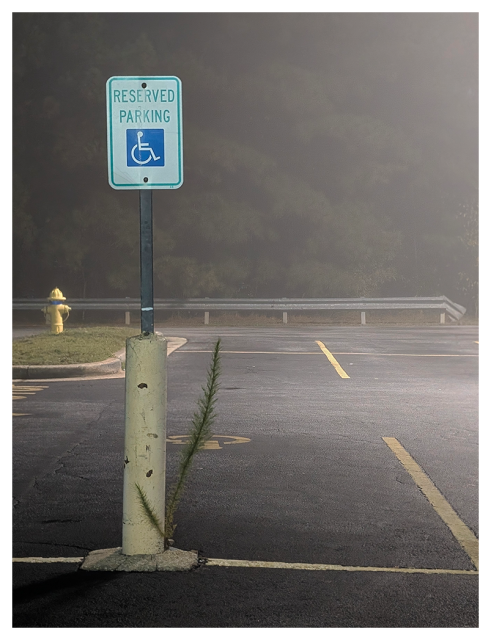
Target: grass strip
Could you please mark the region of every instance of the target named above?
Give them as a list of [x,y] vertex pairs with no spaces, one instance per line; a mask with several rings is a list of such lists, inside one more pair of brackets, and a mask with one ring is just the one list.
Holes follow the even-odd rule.
[[125,342],[128,337],[138,335],[138,329],[127,327],[95,327],[65,329],[61,334],[46,333],[15,340],[12,347],[12,365],[41,365],[82,364],[106,360],[125,347]]

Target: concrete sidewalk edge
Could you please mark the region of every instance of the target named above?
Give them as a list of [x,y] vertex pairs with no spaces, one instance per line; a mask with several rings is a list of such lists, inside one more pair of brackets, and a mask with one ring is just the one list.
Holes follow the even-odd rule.
[[[110,376],[115,374],[122,373],[122,365],[125,361],[125,347],[112,357],[100,362],[78,364],[58,365],[12,365],[12,377],[14,380],[67,378],[80,378],[94,376]],[[186,343],[188,339],[175,337],[166,337],[167,343],[167,355],[168,355]]]

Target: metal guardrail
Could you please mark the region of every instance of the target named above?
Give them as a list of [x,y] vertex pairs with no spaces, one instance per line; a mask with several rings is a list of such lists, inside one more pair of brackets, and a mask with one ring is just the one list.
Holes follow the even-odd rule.
[[[432,297],[365,298],[300,298],[254,299],[250,298],[230,299],[199,298],[191,299],[154,299],[154,310],[176,310],[204,311],[204,323],[208,325],[210,311],[222,310],[235,311],[260,311],[271,310],[283,312],[283,322],[287,323],[288,311],[353,310],[361,311],[361,324],[366,324],[366,310],[415,310],[440,309],[440,323],[445,323],[446,314],[452,321],[457,321],[466,313],[466,308],[453,302],[444,296]],[[67,302],[72,310],[95,311],[116,310],[125,311],[125,324],[130,324],[130,311],[140,311],[140,299],[132,298],[106,299],[88,299],[68,299]],[[13,299],[13,310],[39,310],[48,303],[46,298]]]

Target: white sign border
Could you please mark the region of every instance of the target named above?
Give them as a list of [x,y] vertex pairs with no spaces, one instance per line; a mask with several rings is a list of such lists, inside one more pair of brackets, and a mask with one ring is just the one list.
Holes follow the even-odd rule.
[[[182,84],[180,79],[175,76],[113,76],[106,81],[107,138],[108,164],[108,180],[111,187],[117,190],[163,189],[175,189],[180,187],[183,182],[183,151],[182,128]],[[111,94],[111,83],[114,81],[155,81],[172,80],[176,82],[176,86],[178,123],[178,178],[177,182],[169,183],[160,183],[156,182],[148,183],[141,182],[133,183],[117,183],[114,179],[113,122],[113,118]]]

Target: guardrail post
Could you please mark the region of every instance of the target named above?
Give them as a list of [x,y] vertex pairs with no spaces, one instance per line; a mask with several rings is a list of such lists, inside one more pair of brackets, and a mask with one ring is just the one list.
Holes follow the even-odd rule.
[[366,325],[366,313],[365,311],[361,311],[361,325]]
[[207,325],[209,324],[209,313],[210,312],[206,311],[204,313],[204,324]]
[[287,324],[288,318],[288,314],[285,310],[283,313],[283,323],[286,324]]
[[440,324],[445,324],[445,312],[441,313],[440,314]]

